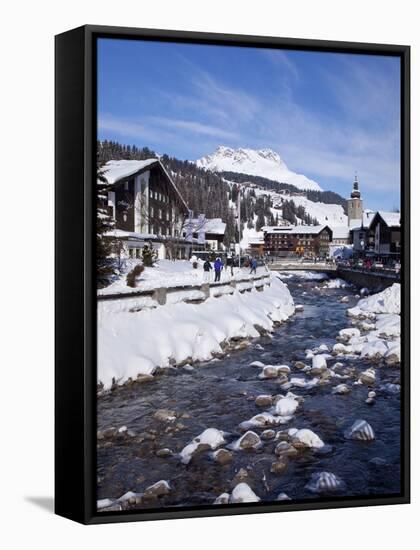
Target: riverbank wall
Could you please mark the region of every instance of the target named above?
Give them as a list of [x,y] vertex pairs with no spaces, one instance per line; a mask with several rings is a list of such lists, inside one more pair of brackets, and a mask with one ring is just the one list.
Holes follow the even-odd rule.
[[396,273],[376,272],[369,272],[365,270],[359,270],[352,268],[348,268],[338,267],[336,274],[337,276],[359,288],[365,287],[372,291],[380,291],[390,286],[396,282],[399,282],[399,278]]

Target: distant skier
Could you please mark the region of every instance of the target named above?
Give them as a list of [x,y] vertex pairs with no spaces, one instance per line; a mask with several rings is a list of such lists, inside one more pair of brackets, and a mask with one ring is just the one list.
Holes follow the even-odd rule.
[[210,279],[210,271],[212,270],[212,266],[210,262],[207,257],[203,265],[203,279],[205,283],[208,283]]
[[250,274],[256,274],[257,262],[258,261],[254,258],[252,258],[250,263],[251,271],[250,269]]
[[218,257],[215,262],[214,264],[215,276],[215,282],[220,282],[221,272],[223,268],[223,264],[220,258]]

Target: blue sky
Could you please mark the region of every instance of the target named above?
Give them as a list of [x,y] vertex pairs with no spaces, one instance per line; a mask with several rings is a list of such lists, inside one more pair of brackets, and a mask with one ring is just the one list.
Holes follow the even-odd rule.
[[316,180],[321,186],[347,196],[357,170],[365,206],[375,210],[399,207],[400,167],[400,67],[398,58],[390,57],[183,44],[107,39],[100,39],[98,46],[98,137],[150,148],[183,159],[193,160],[213,152],[218,145],[234,147],[271,148],[278,152],[290,169]]

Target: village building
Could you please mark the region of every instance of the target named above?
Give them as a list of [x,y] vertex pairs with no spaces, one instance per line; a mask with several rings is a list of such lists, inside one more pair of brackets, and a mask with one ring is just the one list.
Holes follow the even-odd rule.
[[191,241],[186,241],[182,233],[183,224],[188,215],[188,208],[183,198],[169,175],[162,164],[158,159],[148,159],[144,160],[110,160],[103,167],[103,172],[108,184],[107,191],[107,203],[108,211],[115,223],[115,230],[111,233],[121,244],[126,254],[131,258],[141,257],[142,248],[147,244],[151,244],[159,259],[172,258],[189,258],[192,245]]
[[399,212],[390,212],[378,211],[375,214],[370,224],[370,233],[373,237],[373,250],[375,254],[382,256],[399,257],[401,250],[401,216]]
[[184,235],[188,240],[195,239],[199,245],[198,249],[202,248],[213,251],[224,251],[226,247],[223,243],[226,229],[226,223],[220,218],[212,218],[208,219],[203,215],[199,216],[199,217],[186,221],[184,227]]
[[310,226],[296,226],[290,225],[286,226],[267,227],[263,229],[264,233],[264,249],[267,254],[280,257],[284,257],[297,255],[307,257],[325,257],[329,255],[329,246],[332,240],[332,229],[326,225]]
[[374,211],[368,209],[363,211],[362,218],[358,219],[352,220],[350,227],[350,242],[353,246],[353,250],[356,255],[368,251],[373,250],[373,243],[374,239],[370,229],[370,225],[375,213]]
[[264,236],[262,235],[256,235],[258,236],[250,237],[248,239],[248,247],[246,251],[247,252],[252,256],[255,257],[260,257],[264,256],[265,249],[264,244]]

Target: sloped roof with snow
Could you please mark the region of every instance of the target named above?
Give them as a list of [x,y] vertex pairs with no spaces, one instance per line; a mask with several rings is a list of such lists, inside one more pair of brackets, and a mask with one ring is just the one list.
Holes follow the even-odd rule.
[[109,184],[115,184],[120,180],[131,176],[158,162],[158,159],[152,158],[153,159],[139,160],[109,160],[104,166],[104,176]]
[[378,211],[378,215],[381,217],[388,227],[400,227],[401,223],[401,214],[398,212],[392,212]]
[[156,165],[163,171],[185,209],[188,210],[188,207],[184,199],[167,171],[159,159],[155,158],[140,160],[111,160],[106,163],[103,168],[105,177],[109,185],[113,185],[124,179],[134,175],[148,168]]
[[331,230],[331,229],[328,225],[306,226],[300,225],[298,226],[287,226],[265,227],[264,229],[265,233],[278,234],[319,234],[323,229],[327,228]]
[[349,223],[350,230],[360,229],[363,224],[363,227],[368,228],[376,213],[375,211],[369,210],[365,210],[364,209],[362,218],[350,220],[350,225]]
[[332,226],[331,228],[333,235],[333,239],[345,239],[349,237],[349,233],[350,233],[349,227],[345,226]]

